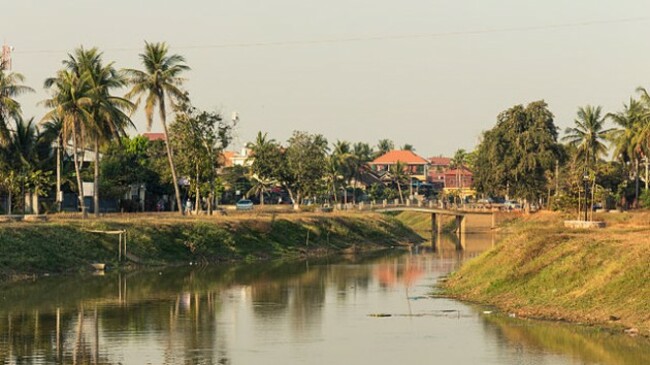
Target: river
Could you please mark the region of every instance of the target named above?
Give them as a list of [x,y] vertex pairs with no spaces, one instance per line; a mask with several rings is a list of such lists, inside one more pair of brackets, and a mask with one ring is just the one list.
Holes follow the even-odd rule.
[[467,235],[463,251],[456,250],[458,243],[447,237],[440,241],[436,250],[426,246],[415,247],[408,252],[392,250],[367,256],[343,257],[289,263],[277,262],[152,270],[122,274],[114,272],[70,277],[46,277],[33,281],[0,286],[0,363],[7,364],[397,364],[650,364],[650,345],[647,340],[612,334],[578,326],[516,319],[489,309],[433,296],[435,282],[469,258],[494,245],[493,236]]

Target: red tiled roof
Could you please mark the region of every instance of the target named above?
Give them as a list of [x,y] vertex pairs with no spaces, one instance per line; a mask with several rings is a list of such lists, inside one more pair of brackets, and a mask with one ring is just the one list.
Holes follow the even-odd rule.
[[451,162],[451,158],[445,157],[430,157],[429,160],[432,165],[438,165],[445,166],[449,166]]
[[165,137],[164,133],[154,133],[148,132],[146,133],[142,133],[142,136],[146,138],[150,141],[165,141]]
[[[445,171],[444,175],[447,176],[456,176],[458,173],[459,169],[451,169],[446,171]],[[462,169],[461,171],[460,169],[460,175],[467,176],[472,176],[473,174],[472,172],[466,169]]]
[[407,150],[392,150],[372,161],[371,164],[396,164],[398,161],[403,163],[410,164],[419,164],[424,165],[428,163],[428,161],[411,151]]

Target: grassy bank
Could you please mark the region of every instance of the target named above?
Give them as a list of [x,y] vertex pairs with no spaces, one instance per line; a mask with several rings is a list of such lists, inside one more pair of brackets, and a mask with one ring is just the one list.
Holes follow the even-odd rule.
[[562,227],[563,218],[560,214],[540,213],[509,224],[503,230],[508,232],[496,247],[466,264],[443,285],[447,295],[465,300],[493,305],[523,317],[565,320],[618,328],[637,328],[642,335],[650,336],[650,217],[648,213],[602,215],[597,218],[608,221],[607,229],[589,231],[569,230]]
[[393,217],[377,214],[329,213],[257,214],[204,217],[178,217],[171,215],[140,215],[107,217],[97,220],[64,219],[54,217],[45,223],[0,223],[0,279],[28,274],[59,273],[87,269],[92,262],[101,262],[118,267],[118,236],[88,232],[92,230],[128,230],[129,264],[166,265],[264,259],[283,257],[297,257],[355,250],[367,250],[378,249],[421,240],[411,229]]

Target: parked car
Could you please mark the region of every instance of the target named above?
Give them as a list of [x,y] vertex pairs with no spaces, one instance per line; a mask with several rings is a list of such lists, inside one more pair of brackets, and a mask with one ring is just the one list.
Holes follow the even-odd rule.
[[521,204],[516,201],[510,200],[504,202],[504,207],[509,210],[520,210],[521,208]]
[[252,210],[253,208],[253,203],[251,200],[247,199],[240,199],[236,204],[236,209],[239,210]]

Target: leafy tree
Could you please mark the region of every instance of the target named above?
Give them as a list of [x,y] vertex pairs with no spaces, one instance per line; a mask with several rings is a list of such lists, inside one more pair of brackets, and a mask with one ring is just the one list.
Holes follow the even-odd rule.
[[314,194],[318,191],[325,171],[327,153],[327,140],[321,135],[307,133],[299,131],[295,131],[288,141],[288,144],[283,153],[283,163],[277,180],[285,187],[295,205],[301,204],[304,197]]
[[561,146],[557,143],[558,133],[552,115],[544,101],[536,101],[525,106],[517,105],[499,114],[496,126],[483,134],[481,142],[477,148],[476,153],[474,180],[477,190],[491,196],[508,195],[534,202],[545,194],[547,181],[546,172],[554,168],[555,163],[561,156]]
[[402,148],[402,150],[404,150],[414,152],[415,150],[414,146],[410,144],[404,144]]
[[183,213],[177,176],[174,165],[173,154],[166,121],[167,113],[166,98],[173,107],[178,101],[185,101],[189,98],[181,88],[183,80],[180,76],[183,72],[190,69],[185,63],[185,59],[181,56],[176,54],[168,55],[168,46],[164,43],[151,43],[145,42],[145,52],[140,55],[145,71],[130,69],[126,70],[132,89],[127,93],[126,98],[137,98],[136,107],[140,103],[142,96],[146,95],[144,108],[147,122],[147,130],[150,130],[153,123],[154,108],[158,107],[161,123],[164,129],[166,150],[174,187],[177,206],[181,215]]
[[232,140],[232,130],[234,125],[223,121],[220,113],[201,111],[184,102],[178,108],[175,121],[170,126],[170,134],[173,138],[171,147],[183,153],[177,155],[178,165],[178,171],[191,181],[191,187],[194,192],[195,200],[195,211],[200,211],[202,194],[207,195],[208,211],[212,214],[212,203],[215,197],[215,184],[217,168],[219,167],[219,157]]

